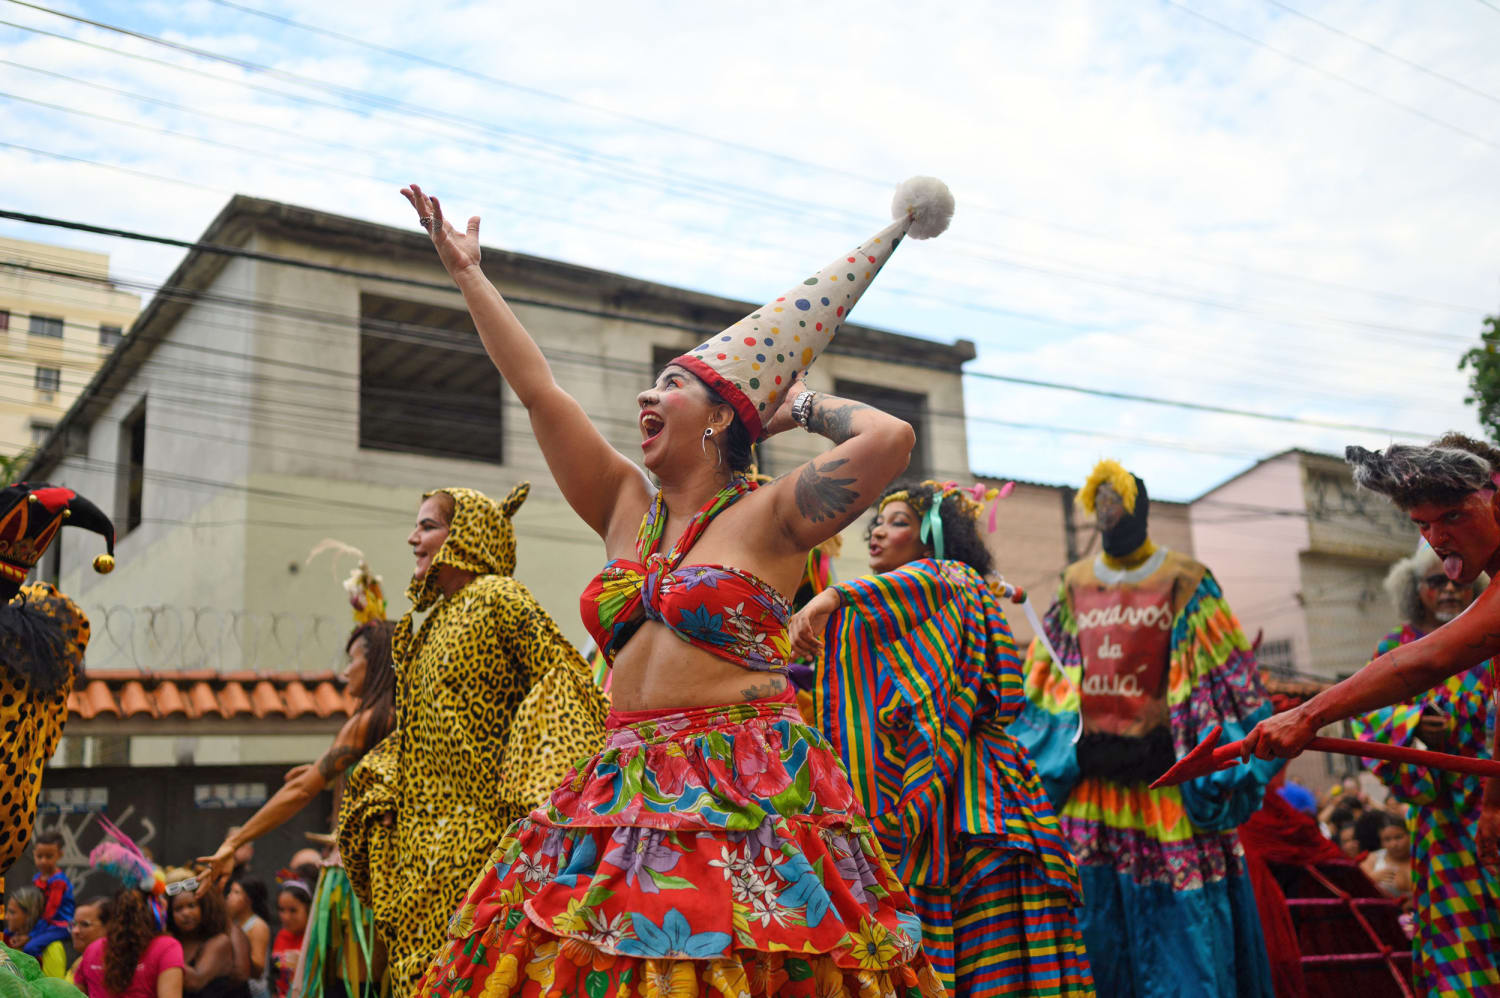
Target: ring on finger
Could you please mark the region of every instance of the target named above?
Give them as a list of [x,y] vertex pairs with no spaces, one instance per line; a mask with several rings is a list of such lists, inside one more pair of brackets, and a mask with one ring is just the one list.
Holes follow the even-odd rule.
[[430,216],[425,216],[420,218],[419,219],[419,224],[425,229],[431,229],[434,219]]

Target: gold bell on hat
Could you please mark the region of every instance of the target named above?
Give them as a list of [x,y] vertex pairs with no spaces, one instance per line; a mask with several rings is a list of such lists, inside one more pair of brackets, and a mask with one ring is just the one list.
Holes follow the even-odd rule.
[[107,553],[96,556],[93,562],[93,567],[96,572],[100,574],[108,574],[113,571],[115,564],[115,560],[113,556]]

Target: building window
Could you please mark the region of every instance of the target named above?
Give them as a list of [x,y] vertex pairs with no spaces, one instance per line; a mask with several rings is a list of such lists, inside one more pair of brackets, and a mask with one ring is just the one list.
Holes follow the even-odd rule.
[[927,397],[922,394],[902,391],[890,388],[837,379],[834,386],[834,395],[863,403],[907,421],[915,430],[915,442],[904,478],[919,480],[926,478],[929,472],[926,450],[927,436],[926,429]]
[[40,447],[47,439],[55,428],[54,424],[39,422],[32,422],[30,426],[30,443],[32,447]]
[[8,331],[10,324],[10,313],[8,310],[0,309],[0,332]]
[[99,343],[102,348],[111,349],[123,339],[123,331],[121,326],[115,325],[100,325],[99,330]]
[[1294,677],[1296,672],[1293,654],[1293,645],[1290,639],[1263,641],[1256,655],[1258,665],[1272,675],[1287,678]]
[[146,433],[146,408],[143,400],[121,424],[119,438],[119,493],[117,497],[117,508],[124,513],[121,537],[141,524],[143,515]]
[[34,383],[35,388],[38,392],[49,393],[56,393],[60,388],[60,380],[61,372],[59,368],[37,366],[35,370]]
[[484,351],[468,312],[370,295],[361,296],[359,446],[365,449],[406,452],[502,463],[504,454],[501,378]]
[[29,335],[53,338],[63,338],[63,318],[32,314],[30,318]]

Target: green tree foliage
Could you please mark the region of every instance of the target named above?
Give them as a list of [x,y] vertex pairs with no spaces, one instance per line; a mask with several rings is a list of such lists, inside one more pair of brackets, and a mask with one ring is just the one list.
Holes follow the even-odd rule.
[[1470,369],[1469,393],[1464,402],[1479,407],[1479,421],[1492,441],[1500,443],[1500,315],[1487,317],[1484,321],[1480,345],[1466,352],[1458,365],[1460,370]]

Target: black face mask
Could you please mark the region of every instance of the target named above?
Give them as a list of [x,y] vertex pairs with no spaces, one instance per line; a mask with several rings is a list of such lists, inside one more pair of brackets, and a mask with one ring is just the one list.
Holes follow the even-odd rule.
[[1138,476],[1132,476],[1136,482],[1137,492],[1134,511],[1126,513],[1114,527],[1102,532],[1102,545],[1105,553],[1115,558],[1124,558],[1139,549],[1148,539],[1147,526],[1150,505],[1145,484]]

